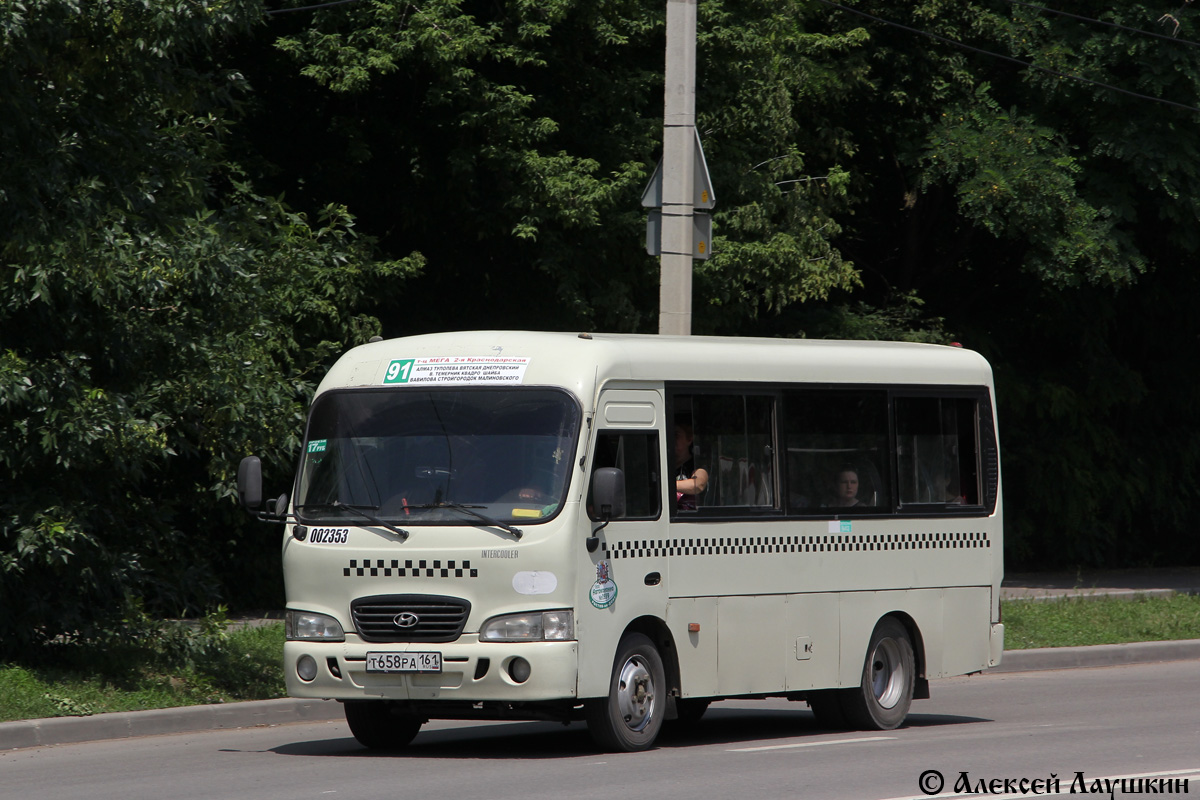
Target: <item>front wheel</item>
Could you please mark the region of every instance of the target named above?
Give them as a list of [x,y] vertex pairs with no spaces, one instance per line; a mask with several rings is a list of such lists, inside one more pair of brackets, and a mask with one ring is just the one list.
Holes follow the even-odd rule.
[[895,618],[885,617],[877,625],[871,637],[859,687],[845,692],[841,698],[846,720],[852,727],[867,730],[889,730],[898,727],[907,716],[913,697],[915,681],[915,660],[910,637],[905,627]]
[[662,661],[653,642],[643,634],[627,634],[620,642],[614,664],[608,697],[589,700],[586,705],[586,715],[589,731],[596,743],[606,750],[629,752],[645,750],[652,746],[662,726],[666,708],[665,677]]
[[346,719],[352,733],[356,740],[365,747],[378,750],[400,750],[407,746],[415,737],[425,721],[412,715],[393,713],[391,706],[385,701],[371,700],[373,701],[345,701],[343,705]]

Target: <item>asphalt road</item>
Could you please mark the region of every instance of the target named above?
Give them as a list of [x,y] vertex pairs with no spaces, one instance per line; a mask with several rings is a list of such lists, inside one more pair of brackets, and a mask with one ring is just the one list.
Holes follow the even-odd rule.
[[696,728],[665,736],[653,752],[617,755],[596,753],[584,727],[536,723],[430,723],[404,755],[379,755],[359,748],[341,721],[321,721],[0,751],[0,786],[6,798],[110,800],[147,797],[192,798],[412,798],[557,800],[562,797],[607,799],[634,794],[664,800],[706,798],[892,799],[930,796],[921,789],[937,785],[934,769],[943,776],[942,797],[951,797],[964,772],[975,790],[984,781],[1057,780],[1066,795],[1081,772],[1090,792],[1098,779],[1138,776],[1188,782],[1188,793],[1200,793],[1200,661],[1176,662],[1099,668],[990,674],[932,682],[933,699],[915,702],[907,727],[889,732],[835,732],[820,728],[802,703],[729,701],[715,705]]

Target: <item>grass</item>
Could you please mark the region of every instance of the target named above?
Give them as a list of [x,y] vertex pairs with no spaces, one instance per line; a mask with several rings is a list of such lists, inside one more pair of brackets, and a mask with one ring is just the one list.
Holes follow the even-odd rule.
[[1015,600],[1002,602],[1002,615],[1005,626],[1005,646],[1007,650],[1126,643],[1131,642],[1200,639],[1200,596],[1178,595],[1167,597],[1152,597],[1140,595],[1131,598],[1069,597],[1052,600]]
[[[286,695],[280,669],[284,636],[282,623],[229,631],[222,617],[196,628],[181,626],[144,628],[141,635],[100,650],[53,644],[29,664],[0,664],[0,722],[274,698]],[[1096,598],[1066,598],[1048,601],[1015,600],[1002,603],[1008,650],[1200,638],[1200,596],[1177,595],[1172,597]]]
[[216,633],[186,631],[158,640],[99,654],[67,645],[53,645],[37,657],[35,664],[0,664],[0,722],[60,716],[82,716],[105,712],[141,710],[284,697],[285,691],[281,669],[284,635],[282,622],[264,626]]

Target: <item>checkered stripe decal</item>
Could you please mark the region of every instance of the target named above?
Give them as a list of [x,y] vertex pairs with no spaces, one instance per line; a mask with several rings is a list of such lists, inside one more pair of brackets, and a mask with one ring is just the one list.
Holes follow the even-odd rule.
[[706,537],[679,539],[614,542],[605,544],[605,557],[609,559],[674,556],[730,555],[734,554],[840,552],[961,549],[990,548],[991,542],[985,532],[944,533],[872,534],[868,535],[834,534],[811,536],[741,537]]
[[407,577],[474,578],[478,577],[478,569],[471,567],[470,561],[412,560],[405,560],[402,567],[399,559],[351,559],[348,566],[343,569],[343,577]]

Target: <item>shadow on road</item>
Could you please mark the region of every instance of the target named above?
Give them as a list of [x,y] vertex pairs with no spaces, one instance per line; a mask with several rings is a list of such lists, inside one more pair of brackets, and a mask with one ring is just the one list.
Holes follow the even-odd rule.
[[[615,757],[623,754],[603,753],[597,750],[583,723],[502,722],[498,723],[476,723],[423,730],[408,748],[394,752],[368,751],[350,737],[296,742],[272,748],[271,752],[281,755],[309,757],[463,759],[553,759]],[[836,730],[821,726],[806,708],[783,709],[722,708],[715,706],[698,722],[687,725],[671,722],[666,724],[657,742],[658,749],[767,743],[798,739],[802,744],[805,737],[860,737],[864,732]],[[926,728],[970,724],[991,721],[981,718],[951,715],[910,714],[904,728],[884,734],[902,737],[906,728]]]

